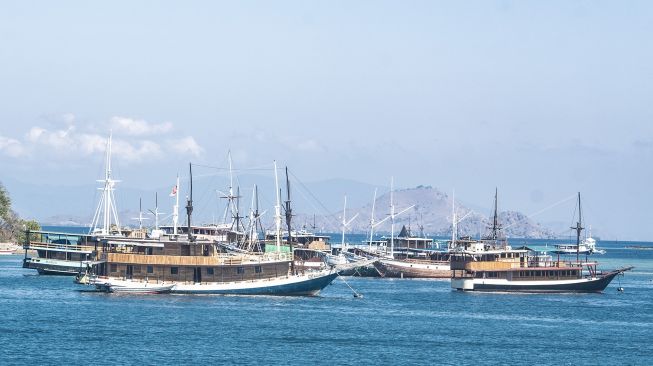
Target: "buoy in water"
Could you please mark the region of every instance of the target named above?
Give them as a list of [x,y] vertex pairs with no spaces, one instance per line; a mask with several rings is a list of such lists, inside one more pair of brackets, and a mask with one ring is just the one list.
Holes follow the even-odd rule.
[[356,298],[363,298],[363,295],[358,293],[354,293],[353,297],[354,296]]
[[618,287],[617,291],[620,292],[624,292],[624,288],[622,287]]

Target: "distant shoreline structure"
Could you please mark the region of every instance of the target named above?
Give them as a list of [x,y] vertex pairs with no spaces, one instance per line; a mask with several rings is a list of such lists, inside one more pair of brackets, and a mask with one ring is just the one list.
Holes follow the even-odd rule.
[[653,250],[653,246],[635,245],[629,245],[624,247],[624,248],[629,249],[646,250]]

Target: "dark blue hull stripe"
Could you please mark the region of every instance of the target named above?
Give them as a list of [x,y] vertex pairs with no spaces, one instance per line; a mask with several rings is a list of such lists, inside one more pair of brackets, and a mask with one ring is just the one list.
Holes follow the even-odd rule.
[[173,290],[173,293],[204,294],[216,294],[239,295],[268,295],[291,296],[315,295],[333,281],[338,274],[336,272],[328,275],[321,277],[290,284],[278,285],[273,285],[256,288],[230,289],[224,290]]

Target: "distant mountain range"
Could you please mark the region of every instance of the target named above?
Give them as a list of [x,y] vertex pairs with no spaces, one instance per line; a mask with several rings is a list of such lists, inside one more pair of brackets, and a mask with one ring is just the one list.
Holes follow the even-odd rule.
[[[369,232],[372,204],[373,185],[342,179],[305,183],[295,180],[291,180],[294,220],[293,226],[311,228],[314,223],[318,232],[341,232],[343,198],[346,193],[348,199],[347,220],[358,214],[349,227],[348,232],[363,233]],[[22,216],[36,219],[45,225],[89,225],[99,196],[97,186],[90,184],[78,186],[56,186],[25,184],[8,179],[5,183],[13,199],[15,208]],[[393,193],[397,213],[413,205],[408,211],[396,217],[396,233],[404,225],[410,228],[414,234],[451,235],[452,200],[450,196],[430,186],[419,186],[414,188],[397,190]],[[155,191],[159,193],[159,210],[167,213],[161,217],[162,223],[169,223],[173,200],[169,195],[174,180],[168,186],[156,189],[137,189],[118,186],[117,193],[121,224],[137,226],[139,197],[143,199],[143,212],[154,208]],[[199,223],[222,222],[226,203],[216,188],[228,186],[226,177],[199,177],[194,180],[195,204],[195,221]],[[262,219],[266,228],[273,228],[274,182],[271,177],[258,175],[238,176],[238,182],[241,187],[241,215],[246,216],[250,205],[251,189],[255,181],[258,185],[261,211],[266,211]],[[540,238],[550,238],[556,236],[554,231],[530,219],[518,211],[505,211],[500,213],[499,217],[507,237]],[[487,212],[477,212],[456,201],[456,214],[458,218],[466,217],[458,224],[459,235],[468,235],[476,237],[485,233],[490,223]],[[389,210],[390,195],[387,187],[380,187],[375,206],[375,219],[377,223],[387,217]],[[180,221],[185,222],[185,193],[183,180],[180,201]],[[389,233],[391,229],[389,219],[374,229],[378,233]],[[145,224],[151,225],[154,221],[150,218]],[[488,207],[492,198],[488,197]]]
[[[394,191],[395,213],[410,209],[395,218],[395,229],[397,234],[403,225],[409,228],[414,235],[422,232],[426,235],[450,236],[452,228],[452,197],[430,186],[419,186],[415,188]],[[552,238],[556,236],[553,231],[530,219],[525,215],[516,211],[504,211],[499,214],[499,220],[503,227],[505,235],[509,237],[530,238]],[[456,215],[458,219],[464,218],[458,225],[458,235],[467,235],[475,237],[485,234],[491,222],[487,215],[469,209],[456,201]],[[361,207],[348,209],[347,221],[357,215],[349,227],[349,231],[360,233],[369,232],[372,210],[372,202]],[[391,232],[391,222],[387,217],[390,210],[390,194],[387,192],[377,198],[375,206],[375,222],[386,220],[375,228],[375,232]],[[336,212],[328,216],[315,218],[315,225],[318,230],[324,232],[338,232],[342,230],[342,212]],[[299,223],[306,222],[309,227],[313,225],[313,218],[309,215],[298,215],[295,220]]]

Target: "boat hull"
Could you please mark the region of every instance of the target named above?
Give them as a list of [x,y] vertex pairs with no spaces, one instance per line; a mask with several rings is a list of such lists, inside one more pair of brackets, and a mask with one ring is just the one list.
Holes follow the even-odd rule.
[[457,278],[452,278],[451,285],[453,289],[464,291],[508,292],[545,293],[595,293],[602,292],[616,276],[622,272],[621,270],[616,270],[597,277],[585,278],[570,280],[527,281],[510,281],[497,279]]
[[451,278],[452,274],[449,263],[447,262],[434,262],[430,263],[403,261],[397,260],[384,260],[382,259],[374,262],[374,266],[381,277],[400,278]]
[[[172,286],[168,292],[178,294],[209,294],[232,295],[264,295],[287,296],[316,296],[338,276],[337,272],[331,271],[324,271],[319,273],[291,276],[267,280],[262,280],[222,283],[169,283],[160,285],[165,285]],[[103,286],[113,290],[108,292],[129,292],[120,290],[132,287],[142,288],[144,286],[134,285],[136,282],[121,280],[103,279],[98,281],[97,287],[99,283]]]
[[83,268],[78,261],[70,261],[50,259],[40,258],[25,258],[23,261],[23,268],[33,269],[37,270],[38,274],[45,275],[50,275],[73,276],[77,275]]

